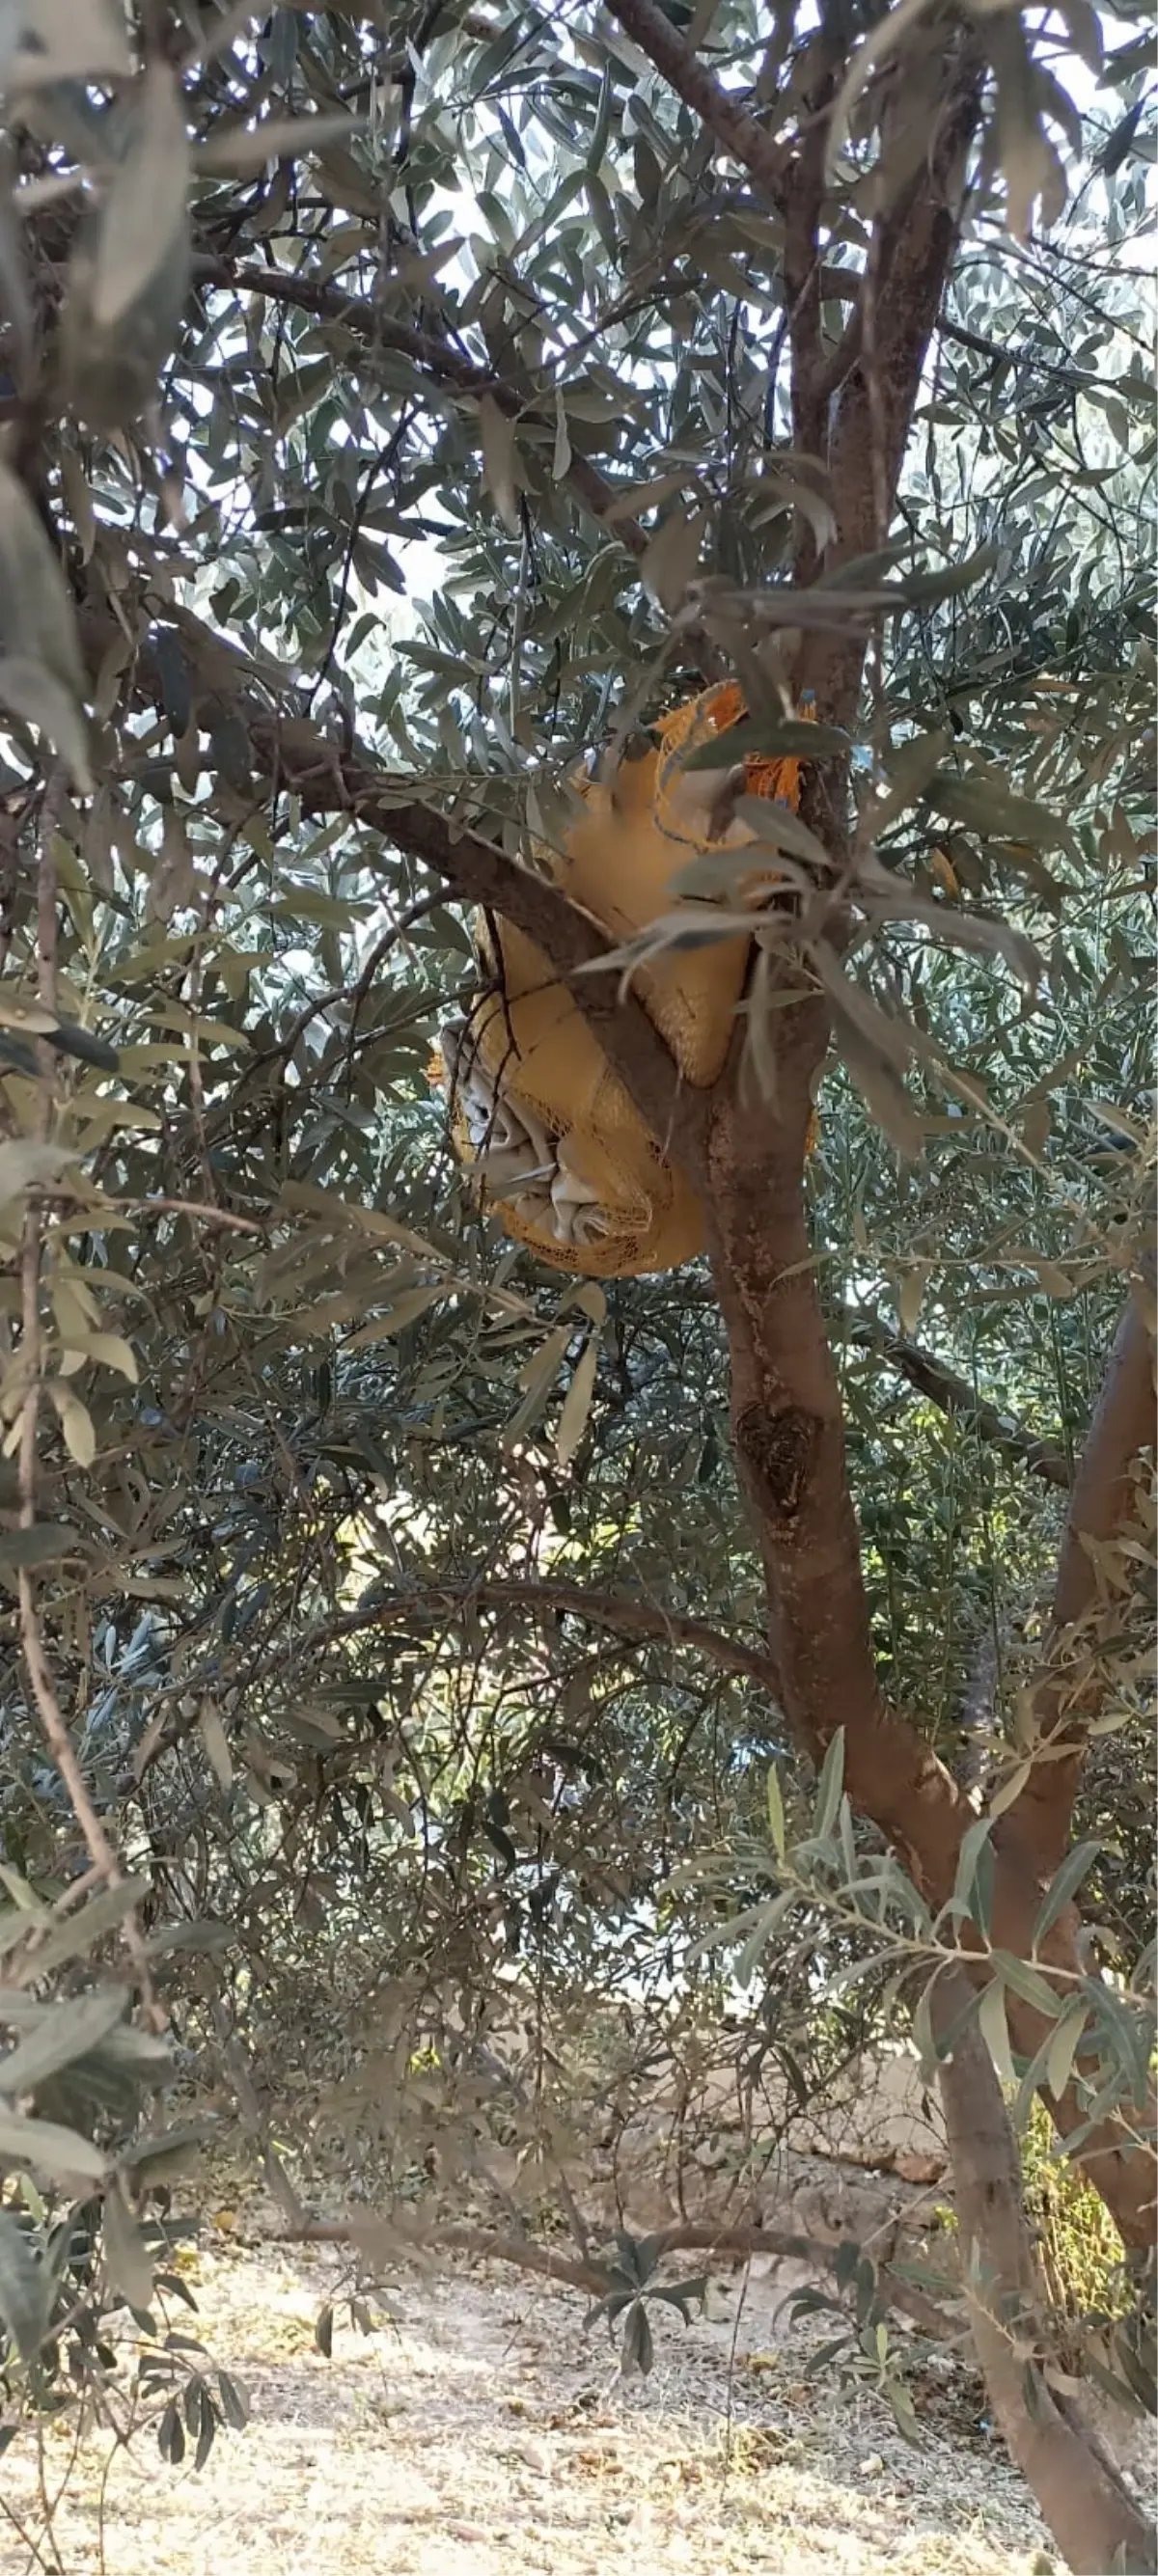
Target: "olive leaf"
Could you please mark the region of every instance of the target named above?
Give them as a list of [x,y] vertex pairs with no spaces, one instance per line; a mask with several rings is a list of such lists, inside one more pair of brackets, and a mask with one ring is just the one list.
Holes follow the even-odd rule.
[[87,685],[73,608],[55,552],[25,488],[6,464],[0,461],[0,702],[13,713],[37,725],[67,763],[81,792],[90,792],[90,781],[83,710]]
[[478,409],[483,462],[483,480],[503,524],[511,535],[518,536],[520,529],[517,488],[519,478],[514,428],[491,394],[485,394],[480,398]]
[[88,2139],[54,2122],[27,2117],[0,2104],[0,2159],[27,2164],[34,2171],[42,2172],[67,2185],[103,2180],[108,2160],[102,2151]]
[[121,2018],[128,2004],[128,1991],[122,1986],[107,1986],[58,2005],[47,2012],[39,2027],[0,2060],[0,2094],[13,2095],[33,2092],[43,2080],[96,2046]]
[[114,2178],[106,2191],[104,2201],[103,2247],[109,2279],[133,2312],[147,2312],[153,2291],[154,2266],[139,2224],[128,2207],[118,2181]]
[[51,2268],[37,2256],[27,2231],[9,2208],[0,2208],[0,2321],[22,2360],[32,2361],[48,2330],[55,2284]]
[[82,223],[69,267],[60,324],[59,351],[63,395],[77,417],[94,429],[110,429],[133,422],[155,399],[160,371],[172,348],[188,290],[190,256],[188,214],[190,159],[179,85],[168,65],[155,61],[140,80],[103,199]]

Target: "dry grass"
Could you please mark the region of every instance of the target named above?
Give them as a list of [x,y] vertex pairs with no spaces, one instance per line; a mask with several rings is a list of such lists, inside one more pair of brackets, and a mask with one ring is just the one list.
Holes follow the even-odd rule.
[[[86,2440],[46,2537],[31,2434],[4,2457],[3,2503],[25,2523],[22,2539],[9,2520],[0,2538],[2,2576],[49,2568],[75,2576],[312,2576],[320,2555],[344,2576],[529,2576],[773,2576],[1030,2576],[1043,2535],[1019,2481],[990,2443],[941,2433],[908,2447],[871,2396],[851,2405],[829,2385],[803,2380],[804,2344],[779,2336],[769,2282],[712,2292],[709,2317],[686,2331],[667,2313],[658,2321],[656,2369],[648,2381],[622,2382],[602,2328],[587,2336],[575,2295],[477,2272],[401,2271],[389,2293],[390,2319],[367,2338],[340,2323],[328,2362],[314,2346],[314,2319],[341,2276],[334,2258],[235,2245],[220,2231],[186,2265],[200,2315],[182,2320],[248,2386],[253,2416],[247,2432],[220,2436],[202,2473],[163,2465],[150,2429],[111,2459],[107,2433]],[[45,2442],[45,2484],[53,2492],[71,2451],[62,2432]]]

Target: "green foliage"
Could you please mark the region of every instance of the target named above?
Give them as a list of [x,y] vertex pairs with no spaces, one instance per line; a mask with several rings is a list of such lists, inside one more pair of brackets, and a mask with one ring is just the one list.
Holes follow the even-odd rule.
[[1044,2104],[1035,2099],[1020,2141],[1028,2213],[1038,2230],[1053,2295],[1071,2314],[1117,2316],[1127,2313],[1132,2297],[1124,2272],[1122,2240],[1106,2208],[1082,2175],[1057,2155],[1055,2133]]
[[[1124,2270],[1121,2238],[1102,2202],[1078,2172],[1057,2158],[1055,2133],[1044,2106],[1035,2101],[1020,2143],[1027,2209],[1038,2236],[1053,2298],[1060,2309],[1073,2316],[1118,2316],[1127,2312],[1130,2294]],[[957,2233],[957,2217],[949,2205],[938,2205],[933,2214],[938,2225],[949,2237]]]
[[[204,2347],[179,2321],[197,2302],[171,2261],[185,2229],[155,2212],[139,2222],[125,2211],[114,2230],[109,2200],[84,2202],[53,2218],[36,2191],[26,2185],[19,2201],[0,2211],[0,2388],[10,2420],[0,2431],[5,2445],[23,2418],[64,2414],[83,2398],[97,2423],[115,2424],[122,2439],[127,2421],[153,2424],[163,2458],[177,2464],[185,2455],[187,2433],[193,2441],[193,2465],[203,2467],[220,2428],[243,2429],[249,2415],[246,2391],[227,2371],[210,2371]],[[135,2331],[136,2353],[128,2376],[117,2347],[127,2317]]]
[[[870,622],[879,633],[852,739],[860,824],[852,1019],[892,1046],[868,1091],[853,1040],[826,1076],[809,1184],[818,1276],[838,1366],[881,1681],[951,1763],[981,1740],[987,1781],[1015,1759],[1018,1696],[1038,1646],[1069,1476],[1152,1191],[1152,420],[1139,310],[1152,108],[1132,17],[1066,23],[1099,82],[1083,124],[1037,15],[977,18],[988,73],[968,223],[920,386],[896,517],[873,556],[785,604],[802,539],[824,546],[835,498],[793,442],[783,224],[749,174],[604,18],[529,9],[184,11],[163,61],[128,53],[118,12],[30,4],[0,41],[10,154],[0,218],[9,450],[0,468],[0,1418],[0,1821],[12,2048],[33,2048],[34,2101],[3,2108],[5,2157],[85,2187],[183,2150],[180,2131],[147,2142],[101,1960],[121,1936],[192,2051],[238,2026],[267,2068],[316,2050],[313,2142],[377,2144],[408,2189],[436,2149],[464,2189],[497,2141],[533,2201],[602,2111],[580,2043],[613,2029],[634,2085],[720,2023],[731,1963],[704,1938],[740,1914],[755,1991],[734,2053],[824,2073],[871,2030],[894,1967],[877,1936],[924,1937],[897,1872],[841,1911],[863,1856],[833,1768],[813,1834],[825,1850],[770,1970],[764,1775],[785,1759],[778,1842],[804,1835],[727,1435],[726,1347],[707,1266],[603,1291],[562,1287],[472,1212],[426,1072],[433,1035],[470,980],[470,911],[390,814],[452,815],[513,855],[560,833],[575,759],[651,720],[720,664],[760,678],[751,637]],[[1154,1891],[1139,1782],[1154,1758],[1136,1602],[1122,1591],[1132,1641],[1082,1794],[1099,1920],[1125,1974],[1145,1944]],[[839,350],[883,163],[880,58],[923,97],[928,31],[899,11],[850,37],[824,208],[823,347]],[[768,143],[794,147],[819,41],[812,16],[727,1],[703,41],[728,88],[753,88]],[[201,2375],[164,2395],[162,2449],[203,2458],[227,2398]],[[517,2008],[536,2033],[519,2083],[485,2091],[478,2055]],[[8,2228],[5,2318],[24,2361],[47,2330]],[[117,2184],[103,2258],[125,2292],[143,2288],[142,2246]],[[131,1867],[121,1886],[79,1887],[105,1832]],[[728,1885],[693,1873],[707,1844],[727,1850]],[[89,1792],[82,1832],[60,1744]],[[1058,135],[1076,175],[1061,211]]]

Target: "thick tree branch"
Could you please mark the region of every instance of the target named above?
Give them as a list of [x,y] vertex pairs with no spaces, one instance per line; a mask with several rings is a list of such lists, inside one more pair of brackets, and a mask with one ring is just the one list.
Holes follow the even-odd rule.
[[[793,444],[800,454],[822,459],[826,445],[827,397],[823,388],[824,360],[822,329],[823,276],[819,233],[825,197],[825,173],[830,113],[840,57],[822,37],[809,53],[819,55],[804,102],[808,116],[798,165],[787,197],[784,276],[791,362],[790,380]],[[796,551],[795,578],[805,581],[815,572],[817,561],[816,537],[812,525],[801,517]]]
[[[761,1536],[786,1707],[803,1741],[817,1751],[844,1725],[850,1789],[942,1899],[950,1891],[966,1801],[912,1727],[883,1706],[877,1685],[845,1459],[841,1403],[810,1263],[802,1179],[812,1091],[829,1040],[826,1014],[817,1001],[776,1011],[769,1032],[778,1060],[773,1104],[745,1102],[735,1077],[721,1090],[710,1138],[709,1186],[714,1266],[731,1345],[736,1453]],[[837,533],[828,557],[833,564],[873,550],[881,477],[888,506],[893,502],[920,375],[954,254],[965,157],[977,120],[980,78],[971,54],[949,50],[939,126],[930,148],[926,188],[892,257],[888,305],[874,316],[872,387],[862,358],[843,389],[829,457]],[[865,651],[864,634],[806,636],[799,680],[815,689],[820,715],[844,724],[855,722]],[[826,765],[808,783],[809,818],[835,852],[846,839],[845,788]]]
[[744,1108],[738,1098],[721,1106],[710,1136],[708,1205],[713,1265],[731,1350],[733,1427],[738,1469],[751,1505],[769,1588],[772,1652],[780,1671],[784,1708],[798,1738],[817,1760],[837,1730],[844,1729],[846,1782],[853,1802],[885,1831],[936,1903],[952,1892],[960,1839],[973,1814],[965,1795],[913,1725],[885,1705],[878,1686],[845,1455],[842,1400],[817,1296],[806,1223],[802,1171],[817,1039],[809,1005],[779,1013],[777,1099]]
[[[892,511],[915,402],[956,246],[968,151],[977,127],[983,75],[973,39],[958,30],[948,34],[941,93],[919,186],[905,192],[903,224],[893,208],[878,221],[868,256],[874,291],[871,335],[865,333],[864,284],[858,300],[860,347],[840,389],[827,455],[838,533],[825,558],[825,570],[871,552],[887,536],[887,526],[877,531],[883,501],[886,520]],[[814,689],[821,718],[845,725],[855,724],[864,660],[863,639],[813,635],[805,641],[799,684]],[[906,114],[905,84],[898,82],[891,114],[897,120]],[[890,136],[882,132],[882,166]]]
[[1119,1534],[1134,1505],[1134,1469],[1141,1452],[1153,1446],[1155,1434],[1154,1344],[1140,1305],[1131,1298],[1123,1312],[1108,1361],[1099,1401],[1080,1459],[1059,1560],[1052,1619],[1058,1628],[1076,1625],[1097,1598],[1097,1567],[1086,1541],[1103,1545]]
[[[776,1069],[768,1098],[741,1084],[738,1048],[712,1101],[705,1196],[713,1268],[730,1344],[734,1449],[763,1555],[782,1705],[798,1739],[816,1758],[843,1728],[846,1782],[854,1805],[884,1832],[933,1906],[952,1894],[961,1839],[973,1810],[909,1719],[886,1705],[877,1678],[845,1452],[842,1402],[816,1288],[804,1203],[803,1172],[813,1093],[829,1038],[827,1014],[789,962],[800,999],[781,993],[767,1027]],[[982,68],[971,34],[949,28],[919,190],[905,190],[905,222],[898,225],[896,203],[877,221],[866,264],[877,284],[887,259],[887,296],[876,295],[859,354],[841,388],[827,457],[837,530],[825,568],[871,553],[887,534],[922,372],[956,248],[967,158],[980,111]],[[1109,2120],[1084,2145],[1081,2159],[1131,2244],[1149,2244],[1153,2231],[1153,2161],[1135,2150],[1129,2127]],[[796,685],[814,690],[820,717],[851,727],[857,718],[865,655],[864,633],[806,633]],[[993,1918],[994,1943],[1024,1957],[1029,1950],[1042,1888],[1008,1829],[999,1854]],[[805,815],[835,857],[847,846],[847,781],[821,763],[805,787]],[[892,139],[905,151],[906,84],[898,80],[881,129],[882,168]],[[1028,2057],[1039,2047],[1045,2025],[1015,1999],[1010,2022]],[[1077,1932],[1071,1909],[1045,1947],[1057,1964],[1072,1966]],[[973,1983],[986,1981],[986,1961],[976,1954],[967,1963]]]
[[[432,807],[392,803],[380,780],[349,760],[341,764],[354,812],[388,840],[438,871],[463,900],[492,910],[524,932],[539,946],[560,978],[567,982],[583,1015],[597,1035],[657,1141],[666,1147],[691,1146],[700,1121],[696,1095],[683,1086],[671,1054],[640,1003],[622,995],[620,970],[598,971],[611,943],[601,925],[571,902],[549,879],[539,877],[474,833],[460,832]],[[304,807],[309,807],[309,791],[299,788]],[[320,811],[329,809],[324,794]]]
[[[378,2217],[371,2214],[345,2220],[309,2220],[277,2230],[268,2242],[351,2245],[372,2261],[393,2258],[406,2249],[429,2256],[456,2253],[521,2269],[601,2299],[613,2285],[609,2266],[558,2253],[531,2240],[454,2222],[424,2230],[401,2214]],[[651,2239],[659,2256],[702,2251],[720,2262],[763,2255],[813,2264],[818,2269],[834,2269],[841,2248],[828,2240],[761,2226],[712,2225],[677,2222]],[[878,2271],[877,2294],[880,2306],[904,2312],[925,2332],[945,2342],[959,2335],[957,2321],[883,2265]]]
[[[619,969],[597,972],[612,944],[600,923],[579,908],[551,881],[436,810],[402,797],[401,784],[359,752],[342,749],[316,724],[296,711],[283,718],[268,701],[266,672],[184,610],[169,614],[187,662],[195,705],[207,698],[243,722],[255,766],[269,796],[292,791],[304,814],[345,814],[434,869],[463,902],[491,910],[524,932],[542,951],[595,1031],[654,1137],[690,1168],[701,1162],[706,1099],[683,1083],[673,1058],[641,1003],[623,989]],[[140,641],[133,677],[138,692],[161,710],[166,701],[155,634]],[[114,631],[108,618],[92,613],[81,618],[82,636],[94,669]]]
[[699,60],[656,0],[609,0],[609,11],[683,102],[693,109],[722,150],[746,168],[764,194],[781,205],[794,168],[790,148],[776,141]]
[[[781,1672],[785,1710],[801,1742],[816,1755],[843,1726],[848,1787],[855,1803],[885,1831],[936,1903],[951,1894],[960,1839],[971,1812],[960,1789],[907,1720],[884,1705],[877,1680],[845,1454],[842,1403],[816,1287],[805,1215],[803,1174],[813,1088],[828,1042],[827,1014],[818,1000],[801,1000],[770,1015],[769,1038],[777,1059],[772,1099],[755,1100],[732,1068],[712,1108],[707,1192],[713,1265],[731,1346],[733,1426],[738,1466],[752,1508],[769,1586],[773,1651]],[[874,401],[861,363],[843,391],[830,459],[831,498],[838,518],[832,562],[872,551],[880,473],[891,509],[921,372],[955,249],[965,157],[978,114],[979,76],[971,54],[952,38],[946,55],[939,122],[928,155],[926,189],[893,256],[888,300],[873,335]],[[855,721],[865,650],[864,635],[808,636],[800,678],[816,689],[820,714],[846,724]],[[814,774],[807,800],[834,851],[846,842],[845,783],[834,789],[829,763]]]
[[1131,1297],[1123,1313],[1107,1365],[1100,1397],[1078,1466],[1059,1559],[1046,1678],[1035,1697],[1034,1721],[1044,1758],[1035,1760],[1024,1789],[1004,1822],[1023,1843],[1038,1873],[1051,1879],[1065,1851],[1090,1727],[1107,1690],[1109,1634],[1120,1625],[1120,1586],[1108,1585],[1099,1572],[1098,1553],[1120,1536],[1136,1509],[1136,1473],[1142,1452],[1153,1448],[1155,1437],[1154,1345],[1139,1304]]
[[[327,1623],[323,1636],[327,1642],[381,1625],[458,1619],[477,1608],[522,1610],[538,1620],[568,1616],[635,1642],[653,1641],[698,1654],[727,1674],[756,1684],[774,1698],[777,1694],[777,1669],[766,1648],[750,1647],[695,1617],[672,1612],[649,1602],[593,1591],[580,1584],[552,1580],[522,1581],[480,1575],[455,1585],[425,1585],[418,1589],[385,1595]],[[307,1653],[318,1640],[308,1634],[294,1652]]]
[[[1122,2563],[1134,2569],[1154,2568],[1154,2535],[1098,2437],[1069,2397],[1057,2394],[1042,2370],[1049,2349],[1041,2315],[1040,2285],[1025,2213],[1016,2140],[991,2057],[970,2015],[956,2031],[952,2053],[941,2066],[940,2085],[951,2156],[965,2287],[974,2339],[1002,2432],[1049,2522],[1070,2568],[1101,2576],[1108,2548],[1122,2547]],[[944,2039],[969,2002],[962,1980],[954,1973],[934,1988],[934,2024]],[[1033,2403],[1026,2404],[1026,2377],[1033,2387]]]

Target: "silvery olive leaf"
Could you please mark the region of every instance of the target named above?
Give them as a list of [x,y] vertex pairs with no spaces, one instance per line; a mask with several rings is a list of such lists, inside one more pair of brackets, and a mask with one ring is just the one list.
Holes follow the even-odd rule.
[[83,222],[69,268],[61,317],[59,358],[64,396],[76,416],[92,428],[107,430],[133,422],[154,402],[160,372],[173,346],[189,285],[188,195],[190,159],[179,87],[167,66],[155,65],[142,80],[126,123],[118,160],[106,180],[104,195]]
[[923,923],[938,940],[974,954],[1003,957],[1019,980],[1029,989],[1035,989],[1043,972],[1043,961],[1033,943],[1011,925],[987,915],[966,912],[956,905],[935,901],[898,878],[870,853],[858,860],[855,881],[857,893],[869,921],[906,920]]
[[0,15],[0,84],[12,96],[66,79],[122,78],[130,74],[131,64],[126,45],[123,13],[107,0],[6,0]]

